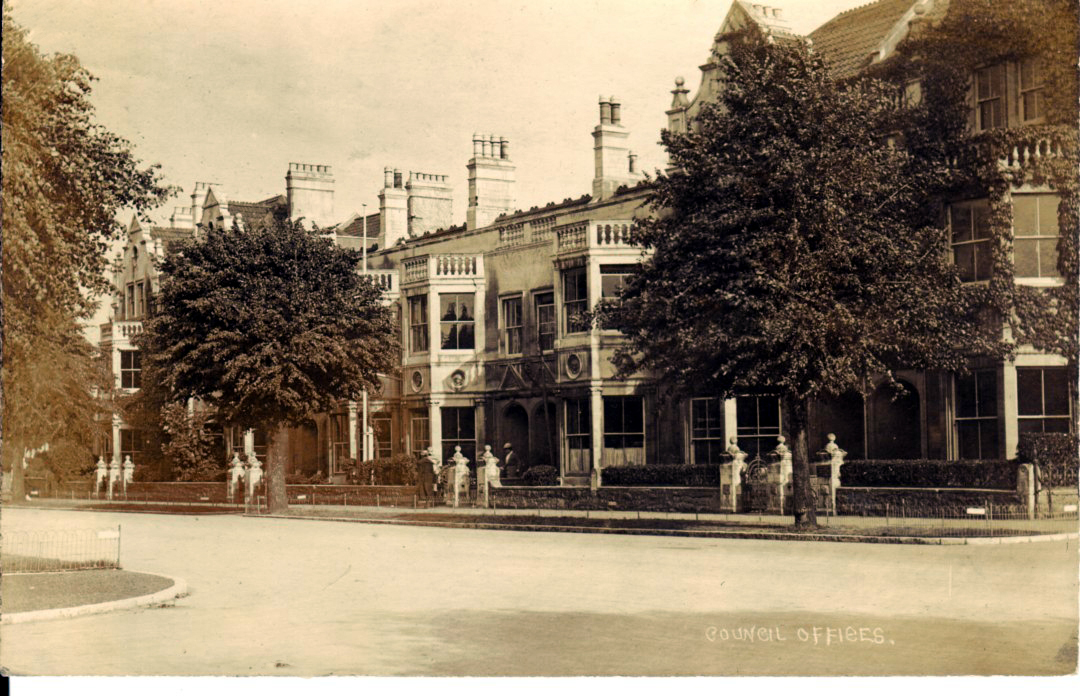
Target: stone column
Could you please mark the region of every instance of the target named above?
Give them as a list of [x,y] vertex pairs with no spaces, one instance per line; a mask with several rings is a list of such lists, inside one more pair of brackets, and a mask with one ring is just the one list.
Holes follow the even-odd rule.
[[[357,434],[358,424],[357,403],[354,401],[349,401],[347,405],[348,419],[348,429],[349,457],[355,461],[358,456],[358,443]],[[335,462],[335,468],[339,467],[341,463]]]
[[1017,483],[1017,491],[1018,495],[1025,505],[1028,519],[1035,519],[1036,513],[1036,486],[1034,466],[1028,463],[1019,464],[1018,470]]
[[773,453],[779,459],[775,465],[770,465],[770,480],[775,476],[775,483],[777,487],[778,507],[780,515],[785,514],[785,502],[791,498],[792,454],[790,450],[786,445],[786,440],[785,436],[779,436],[777,446]]
[[[747,453],[741,450],[737,444],[737,437],[733,434],[729,439],[729,445],[726,452],[730,458],[729,462],[721,464],[720,478],[723,504],[733,512],[738,512],[742,494],[741,487],[741,481],[742,473],[745,468]],[[727,494],[722,493],[724,485],[728,487]]]
[[601,386],[592,386],[590,390],[591,439],[592,447],[592,469],[602,469],[603,437],[603,411],[602,390]]
[[1003,407],[1005,446],[1005,458],[1012,458],[1016,456],[1019,435],[1018,428],[1018,399],[1016,366],[1014,362],[1005,361],[1003,365],[1003,383],[1002,387],[1003,399]]
[[253,429],[244,430],[243,441],[243,451],[247,454],[254,456],[255,448],[255,435]]
[[441,399],[432,398],[429,403],[429,429],[430,451],[441,460],[443,459],[443,454],[441,442]]
[[836,492],[841,483],[841,468],[844,463],[844,458],[847,453],[836,444],[836,436],[831,433],[827,435],[828,441],[824,451],[829,456],[830,470],[830,499],[832,514],[836,515]]

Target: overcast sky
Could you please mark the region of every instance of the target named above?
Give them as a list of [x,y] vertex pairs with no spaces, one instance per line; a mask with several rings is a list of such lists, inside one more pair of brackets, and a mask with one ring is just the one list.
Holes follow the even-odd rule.
[[[598,95],[619,96],[638,161],[650,170],[665,163],[658,141],[675,76],[684,76],[693,95],[713,37],[728,10],[731,0],[380,0],[248,0],[225,2],[190,0],[12,0],[13,14],[44,52],[74,52],[97,78],[93,97],[100,123],[130,140],[141,161],[161,163],[166,181],[183,188],[183,196],[156,214],[155,224],[165,224],[173,206],[187,203],[194,181],[216,181],[231,199],[255,200],[284,192],[284,176],[290,161],[332,165],[336,180],[335,215],[343,220],[366,203],[374,213],[384,166],[449,175],[455,187],[454,220],[465,220],[466,169],[473,131],[507,136],[517,172],[517,207],[524,208],[590,192],[592,175],[592,128],[598,123]],[[808,32],[840,11],[864,3],[857,0],[786,0],[779,2],[794,30]]]

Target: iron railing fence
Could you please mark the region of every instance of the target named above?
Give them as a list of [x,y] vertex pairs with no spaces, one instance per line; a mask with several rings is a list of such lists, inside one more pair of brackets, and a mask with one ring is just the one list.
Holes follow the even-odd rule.
[[1033,515],[1023,506],[986,504],[958,507],[936,507],[883,504],[871,504],[845,510],[840,517],[818,517],[818,523],[827,526],[873,528],[891,536],[952,537],[1000,537],[1063,533],[1076,533],[1080,528],[1080,517],[1075,506],[1066,506],[1066,510],[1053,512],[1042,510]]
[[118,569],[120,565],[121,529],[118,524],[115,528],[75,529],[4,529],[0,535],[0,570],[4,573],[22,573],[98,569]]

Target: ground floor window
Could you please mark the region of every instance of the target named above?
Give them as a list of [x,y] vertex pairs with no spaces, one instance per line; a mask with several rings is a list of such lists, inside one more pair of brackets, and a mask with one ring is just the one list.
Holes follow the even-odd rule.
[[1017,368],[1017,390],[1019,425],[1019,433],[1036,432],[1055,432],[1066,433],[1071,431],[1070,385],[1075,378],[1066,368]]
[[718,464],[724,461],[722,457],[725,452],[724,439],[724,404],[723,399],[713,398],[695,398],[691,400],[690,408],[691,426],[691,443],[692,459],[695,464]]
[[430,421],[428,411],[426,410],[415,410],[410,412],[409,430],[410,438],[410,448],[413,454],[419,456],[422,451],[427,449],[431,446],[430,435]]
[[997,370],[976,370],[967,375],[958,375],[955,379],[955,393],[957,453],[959,459],[989,459],[999,457],[998,440],[997,379]]
[[645,435],[643,398],[639,396],[612,396],[603,398],[604,417],[603,466],[645,465]]
[[374,448],[374,453],[376,458],[389,458],[393,456],[392,423],[392,414],[379,412],[370,414],[370,424],[373,432]]
[[739,448],[748,453],[748,460],[766,455],[774,450],[778,444],[777,438],[781,433],[780,399],[776,396],[741,396],[736,399],[737,435]]
[[[266,461],[268,448],[268,439],[266,433],[259,429],[254,429],[254,451],[256,458],[265,465]],[[229,429],[232,448],[232,454],[240,456],[245,454],[244,438],[246,430],[238,426],[233,426]]]
[[332,472],[340,471],[344,462],[350,456],[349,439],[349,423],[348,414],[331,414],[330,419],[331,453],[333,465]]
[[460,446],[462,454],[469,459],[471,467],[476,467],[475,425],[475,410],[471,407],[445,407],[441,409],[442,431],[442,448],[443,462],[447,463],[454,457],[455,447]]
[[591,469],[591,413],[590,400],[587,398],[567,399],[565,403],[565,424],[567,455],[566,470],[568,474],[587,474]]
[[122,464],[126,457],[130,457],[132,462],[137,464],[141,462],[142,454],[144,450],[144,441],[145,439],[143,431],[132,429],[122,429],[120,433],[121,450],[119,460]]

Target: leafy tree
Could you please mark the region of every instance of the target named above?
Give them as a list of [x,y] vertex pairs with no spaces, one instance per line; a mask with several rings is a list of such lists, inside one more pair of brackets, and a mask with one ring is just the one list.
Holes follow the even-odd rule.
[[947,241],[931,196],[951,178],[943,164],[888,145],[882,136],[896,118],[896,90],[872,79],[840,86],[830,79],[821,61],[801,42],[770,43],[753,33],[732,40],[730,56],[721,58],[724,88],[717,103],[703,108],[691,133],[662,135],[674,167],[657,176],[649,204],[660,213],[642,224],[636,238],[650,252],[618,303],[603,316],[630,338],[614,359],[621,375],[652,369],[667,386],[728,398],[745,393],[780,394],[792,443],[794,512],[797,525],[816,524],[815,506],[810,488],[807,418],[809,401],[866,389],[870,378],[902,367],[964,369],[966,355],[1004,350],[979,321],[946,254]]
[[277,218],[253,228],[212,229],[165,258],[160,269],[163,275],[157,315],[145,323],[142,339],[144,358],[160,376],[161,383],[174,400],[197,397],[216,410],[219,422],[266,430],[271,436],[267,471],[270,511],[287,508],[285,490],[286,426],[302,424],[316,414],[330,410],[341,400],[356,398],[364,389],[379,390],[378,375],[394,368],[398,352],[393,314],[381,304],[381,292],[369,278],[357,274],[360,252],[342,249],[295,222]]
[[13,472],[14,494],[21,495],[22,470],[18,463],[25,448],[50,443],[47,464],[59,477],[90,464],[90,448],[97,409],[90,390],[107,383],[78,324],[90,318],[100,297],[110,289],[104,273],[109,242],[121,234],[117,214],[122,208],[143,212],[163,203],[170,191],[159,183],[156,167],[142,168],[130,152],[130,144],[95,123],[90,97],[92,78],[72,55],[43,56],[5,10],[3,19],[2,124],[2,224],[3,388],[4,468]]

